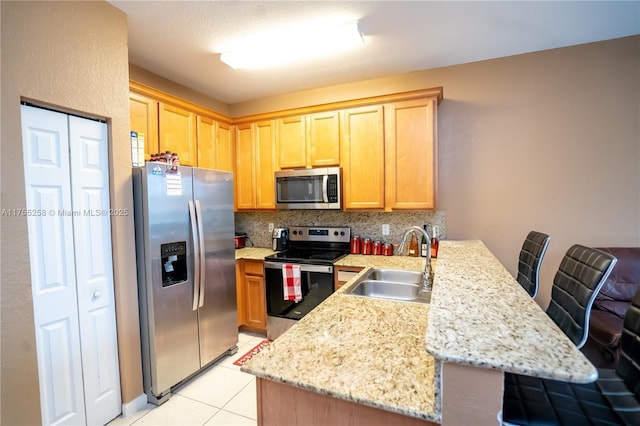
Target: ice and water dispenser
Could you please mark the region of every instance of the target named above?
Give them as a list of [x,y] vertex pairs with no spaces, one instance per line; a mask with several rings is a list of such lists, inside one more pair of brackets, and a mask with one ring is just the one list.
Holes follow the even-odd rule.
[[161,244],[162,282],[162,286],[165,287],[177,284],[187,280],[187,260],[186,241],[176,242]]

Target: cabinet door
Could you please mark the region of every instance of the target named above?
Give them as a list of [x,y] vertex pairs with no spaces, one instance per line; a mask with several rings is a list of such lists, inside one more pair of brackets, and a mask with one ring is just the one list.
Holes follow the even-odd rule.
[[297,116],[277,120],[278,132],[278,146],[277,148],[280,168],[304,168],[307,164],[307,152],[305,116]]
[[215,153],[216,121],[208,117],[201,116],[197,115],[197,161],[198,167],[214,169],[215,164]]
[[145,145],[145,161],[149,161],[150,155],[159,152],[158,131],[158,102],[152,99],[136,93],[130,92],[129,96],[130,114],[130,122],[131,130],[137,132],[140,138],[140,134],[144,135]]
[[309,135],[308,139],[309,151],[309,165],[313,167],[334,166],[340,164],[340,115],[338,111],[329,111],[331,112],[318,113],[309,115],[308,120]]
[[334,286],[336,291],[345,284],[351,280],[363,269],[362,267],[340,266],[336,266],[334,269]]
[[181,165],[193,166],[197,166],[196,139],[196,116],[193,112],[160,102],[159,105],[159,125],[160,151],[169,151],[177,153]]
[[344,209],[384,209],[384,143],[383,106],[369,106],[349,109],[342,111],[341,124],[342,128],[341,163],[343,170]]
[[255,193],[254,189],[255,175],[255,159],[253,146],[252,127],[249,123],[245,125],[240,125],[236,127],[236,168],[235,181],[236,191],[235,195],[236,201],[236,209],[255,209]]
[[236,288],[237,310],[238,327],[239,326],[245,325],[246,317],[245,308],[245,293],[244,272],[244,261],[240,259],[236,261]]
[[435,209],[437,182],[436,129],[434,124],[436,101],[430,98],[394,103],[385,106],[385,123],[386,197],[387,207],[391,209]]
[[256,174],[256,180],[255,184],[256,190],[256,203],[255,207],[258,209],[275,209],[275,186],[274,171],[276,170],[275,163],[275,148],[274,121],[266,121],[253,124],[253,134],[254,138]]
[[218,122],[217,127],[214,149],[214,169],[234,172],[235,170],[234,140],[233,137],[232,126],[228,123]]
[[266,328],[266,309],[264,277],[259,276],[245,275],[246,291],[246,322],[248,326],[263,328]]

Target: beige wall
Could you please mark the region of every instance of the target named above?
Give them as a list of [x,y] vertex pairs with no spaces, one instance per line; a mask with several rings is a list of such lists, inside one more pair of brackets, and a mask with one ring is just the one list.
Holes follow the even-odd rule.
[[[2,208],[25,208],[25,199],[20,116],[19,105],[22,97],[53,106],[57,109],[106,118],[110,128],[111,207],[132,209],[131,167],[129,141],[127,20],[124,14],[105,2],[13,2],[1,1],[2,102],[1,191]],[[2,217],[1,296],[1,424],[40,424],[40,410],[27,234],[26,217]],[[112,228],[120,363],[123,402],[130,401],[142,393],[133,230],[133,217],[112,217]]]
[[541,270],[542,287],[537,301],[545,309],[548,303],[553,277],[563,254],[574,243],[596,246],[640,246],[640,37],[626,38],[419,72],[308,91],[229,106],[233,117],[314,104],[440,86],[444,86],[444,99],[438,110],[439,154],[439,209],[446,213],[446,234],[448,239],[481,239],[506,267],[515,275],[519,250],[528,231],[534,229],[551,234],[551,242]]

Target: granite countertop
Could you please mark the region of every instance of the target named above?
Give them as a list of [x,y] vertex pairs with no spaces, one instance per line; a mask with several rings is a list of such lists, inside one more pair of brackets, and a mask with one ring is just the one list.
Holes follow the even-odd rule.
[[235,260],[241,259],[264,260],[264,257],[276,252],[270,248],[252,247],[246,247],[244,248],[235,250]]
[[517,282],[481,241],[441,241],[439,249],[439,255],[432,293],[429,320],[426,336],[426,350],[439,360],[487,368],[500,369],[508,372],[581,383],[592,382],[598,377],[594,367]]
[[440,417],[436,410],[436,388],[434,378],[434,359],[424,349],[424,334],[426,330],[429,305],[360,298],[343,294],[344,286],[320,305],[243,366],[242,371],[267,379],[366,405],[414,417],[440,422]]
[[409,416],[441,423],[440,379],[442,362],[451,362],[537,376],[581,382],[593,381],[598,375],[595,369],[520,286],[481,241],[441,241],[430,305],[362,298],[343,294],[344,290],[370,267],[380,267],[424,270],[424,258],[349,255],[336,262],[336,266],[353,266],[366,268],[242,367],[242,371],[264,378]]
[[356,255],[350,254],[335,262],[335,266],[367,267],[399,269],[417,270],[421,271],[424,270],[425,262],[425,258],[419,257],[397,256],[386,256]]

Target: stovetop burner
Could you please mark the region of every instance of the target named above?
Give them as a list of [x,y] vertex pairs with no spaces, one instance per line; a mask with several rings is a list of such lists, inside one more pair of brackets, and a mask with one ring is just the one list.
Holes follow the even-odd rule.
[[319,263],[332,263],[350,252],[347,250],[330,250],[326,251],[321,249],[289,249],[284,251],[278,252],[266,257],[265,259],[270,260],[284,261],[285,262],[289,261],[301,263],[303,262],[312,263],[315,261]]
[[289,249],[275,253],[272,255],[265,257],[265,260],[281,262],[319,264],[331,264],[340,258],[350,253],[349,239],[350,241],[350,228],[346,227],[291,227],[289,235]]

